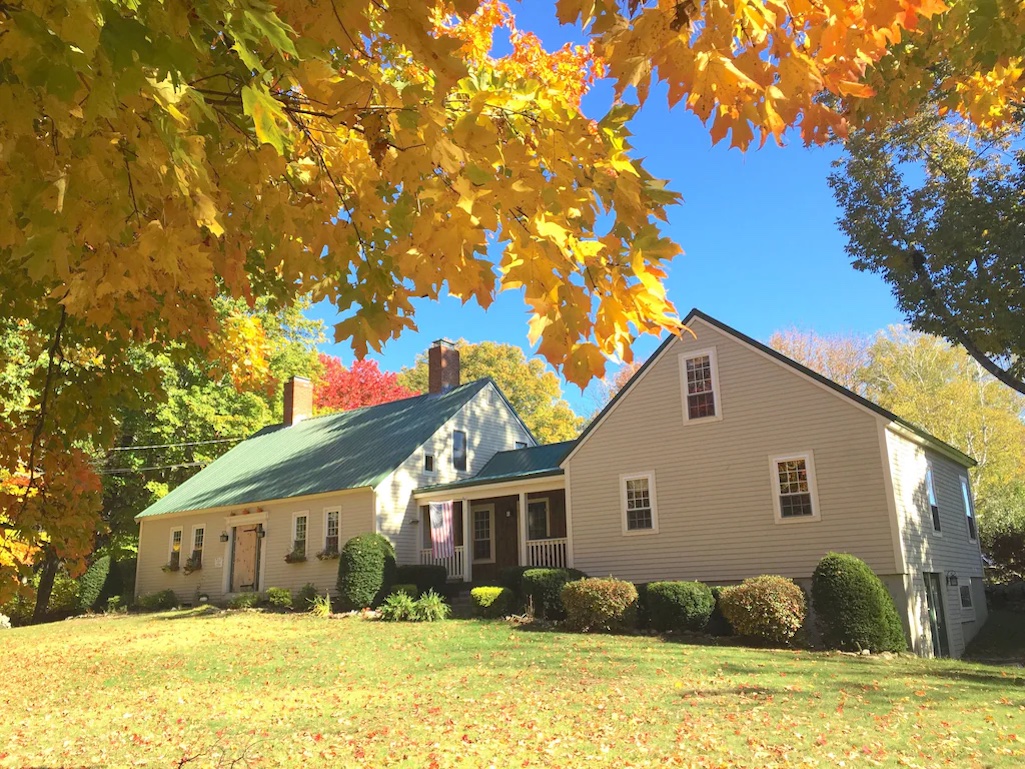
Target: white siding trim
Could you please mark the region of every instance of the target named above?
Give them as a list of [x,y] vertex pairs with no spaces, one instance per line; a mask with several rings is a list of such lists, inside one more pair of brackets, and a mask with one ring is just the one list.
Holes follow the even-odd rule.
[[894,551],[894,560],[898,573],[908,574],[908,566],[905,554],[903,525],[902,518],[898,510],[897,493],[893,478],[893,466],[887,438],[887,423],[880,419],[878,423],[879,449],[882,466],[885,493],[890,520]]
[[574,548],[571,495],[570,470],[568,465],[565,469],[563,479],[565,483],[564,488],[564,499],[567,539],[567,568],[574,568]]
[[[717,361],[716,346],[710,348],[679,354],[680,388],[682,398],[683,420],[684,425],[699,423],[721,421],[723,417],[719,381],[719,373]],[[688,393],[689,389],[686,366],[687,361],[708,356],[709,362],[715,413],[711,416],[692,418],[689,415]]]
[[[655,534],[659,533],[659,521],[658,516],[655,471],[650,471],[624,474],[620,475],[621,515],[622,532],[623,536],[639,536]],[[648,481],[649,500],[651,508],[652,527],[648,529],[629,529],[627,521],[627,481],[640,479],[644,478]]]
[[[781,524],[807,523],[821,520],[821,512],[817,489],[817,480],[813,450],[802,451],[770,456],[770,479],[776,523]],[[785,518],[782,516],[778,470],[778,463],[799,459],[805,460],[808,484],[812,507],[812,515],[789,517]]]
[[[134,520],[138,521],[159,520],[168,520],[180,517],[188,517],[200,514],[206,514],[222,512],[227,513],[246,508],[277,504],[291,504],[365,491],[369,486],[358,487],[312,494],[241,503],[230,505],[171,512],[141,518],[137,515]],[[244,517],[253,520],[262,513],[254,513]]]

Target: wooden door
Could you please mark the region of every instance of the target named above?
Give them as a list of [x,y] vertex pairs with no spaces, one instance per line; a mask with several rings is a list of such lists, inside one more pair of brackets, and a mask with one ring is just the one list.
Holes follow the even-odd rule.
[[924,573],[928,613],[933,646],[934,657],[948,657],[950,653],[948,641],[942,590],[941,577],[940,573]]
[[258,527],[236,527],[233,550],[231,592],[256,591],[258,535]]

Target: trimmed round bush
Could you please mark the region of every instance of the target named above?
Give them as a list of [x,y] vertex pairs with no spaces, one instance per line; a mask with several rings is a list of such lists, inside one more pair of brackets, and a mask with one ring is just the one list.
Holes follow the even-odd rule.
[[790,579],[773,575],[763,575],[745,580],[740,585],[723,588],[720,594],[720,604],[725,618],[739,635],[775,644],[788,644],[802,627],[806,616],[806,602],[803,590]]
[[413,584],[416,588],[416,595],[420,595],[432,590],[442,595],[446,589],[448,574],[444,565],[425,565],[401,565],[396,568],[395,582],[402,584]]
[[904,631],[892,598],[883,583],[865,562],[850,554],[829,553],[820,561],[813,574],[812,587],[812,599],[816,616],[816,625],[826,646],[830,648],[858,651],[863,650],[901,652],[907,649]]
[[561,599],[562,588],[568,582],[587,577],[581,571],[558,568],[531,568],[522,573],[522,592],[525,598],[532,603],[535,615],[547,619],[563,619],[566,615]]
[[267,602],[272,606],[278,608],[284,608],[291,609],[293,606],[293,599],[291,591],[285,588],[272,587],[267,589],[266,594]]
[[715,607],[715,601],[711,589],[703,583],[686,581],[649,582],[646,589],[646,609],[648,620],[652,627],[661,632],[701,631],[705,628]]
[[618,631],[633,626],[636,622],[638,592],[632,583],[611,578],[586,578],[568,582],[563,585],[560,596],[566,615],[566,625],[572,629],[585,632],[594,631]]
[[346,542],[340,553],[337,586],[341,608],[345,610],[356,610],[376,606],[388,593],[390,586],[394,583],[396,570],[394,548],[388,540],[379,534],[361,534]]
[[111,567],[111,560],[108,555],[104,555],[94,561],[78,580],[78,605],[81,610],[86,611],[93,609],[99,598],[108,577]]
[[472,589],[470,593],[474,616],[485,618],[499,618],[504,616],[512,610],[514,599],[514,592],[508,588],[497,586],[483,586]]

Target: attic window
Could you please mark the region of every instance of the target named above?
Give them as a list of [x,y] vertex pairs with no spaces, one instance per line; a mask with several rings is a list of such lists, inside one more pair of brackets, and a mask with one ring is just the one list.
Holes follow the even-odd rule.
[[453,467],[457,470],[465,471],[467,468],[467,432],[458,430],[453,432]]
[[435,459],[434,454],[428,453],[424,455],[424,464],[423,466],[424,472],[431,473],[435,472]]
[[716,354],[714,348],[681,356],[681,381],[683,389],[683,407],[685,423],[704,420],[716,420],[721,418],[719,399],[718,376]]

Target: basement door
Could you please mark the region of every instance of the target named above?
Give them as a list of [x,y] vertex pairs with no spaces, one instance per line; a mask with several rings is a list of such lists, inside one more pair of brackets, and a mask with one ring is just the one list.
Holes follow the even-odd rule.
[[257,581],[259,554],[258,549],[259,540],[258,535],[259,527],[254,525],[249,527],[236,527],[233,546],[231,592],[245,592],[258,590]]
[[950,657],[940,573],[926,573],[924,575],[929,620],[934,656]]

